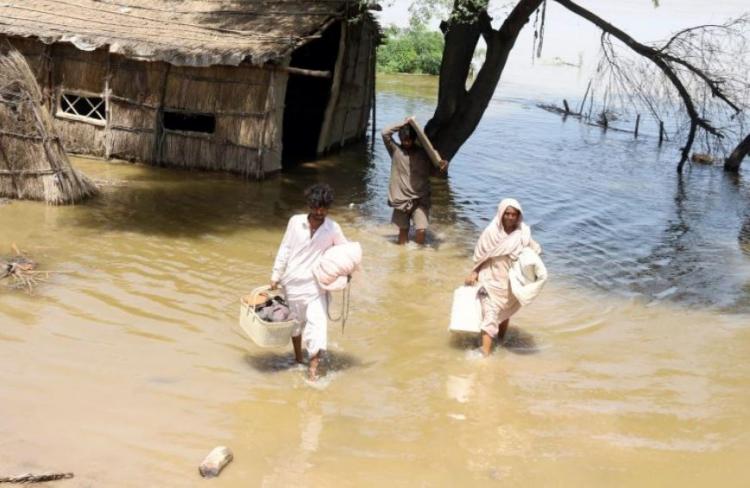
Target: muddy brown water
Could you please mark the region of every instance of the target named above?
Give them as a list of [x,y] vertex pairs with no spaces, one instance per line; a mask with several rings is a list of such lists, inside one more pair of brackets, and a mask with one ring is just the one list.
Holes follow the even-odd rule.
[[[633,171],[653,174],[642,190],[625,177],[598,184],[594,176],[586,182],[588,193],[576,186],[582,172],[561,183],[557,172],[519,190],[553,277],[537,302],[514,317],[506,345],[485,361],[476,357],[474,340],[453,340],[446,330],[452,291],[466,273],[473,243],[505,188],[512,167],[501,148],[483,157],[487,144],[474,144],[454,166],[450,180],[436,184],[433,232],[427,249],[397,247],[383,200],[387,170],[382,148],[356,147],[257,184],[215,174],[166,170],[77,158],[73,162],[90,176],[107,182],[99,199],[65,208],[18,201],[0,208],[0,254],[8,254],[12,241],[54,274],[31,295],[0,289],[0,476],[26,472],[73,471],[77,477],[50,486],[184,487],[205,485],[196,466],[215,445],[231,446],[236,458],[211,486],[520,486],[744,486],[750,479],[747,457],[750,452],[750,319],[744,307],[747,259],[735,232],[707,249],[702,213],[684,210],[685,234],[670,234],[676,186],[658,181],[661,165],[640,162]],[[330,324],[329,375],[313,388],[292,364],[290,350],[258,349],[237,328],[238,298],[254,285],[265,283],[288,216],[301,210],[300,191],[314,181],[331,181],[339,197],[330,215],[365,249],[365,267],[353,283],[351,318],[345,330]],[[698,169],[686,188],[689,202],[702,183],[718,191],[700,196],[706,209],[720,202],[741,209],[742,182],[722,191],[721,177]],[[569,140],[586,139],[596,151],[623,151],[607,172],[626,167],[625,160],[653,151],[629,152],[625,143],[564,126]],[[379,110],[387,117],[424,110],[420,97],[386,89],[379,95]],[[531,109],[503,100],[479,136],[489,143],[505,122],[502,113]],[[634,190],[641,204],[654,209],[637,230],[628,222]],[[727,279],[720,282],[708,271],[704,291],[688,293],[694,271],[712,267]],[[737,210],[731,222],[714,221],[714,227],[740,228],[745,214]],[[690,255],[666,264],[672,243]],[[637,253],[620,242],[641,236]],[[717,247],[724,250],[718,262],[707,257]],[[650,184],[672,189],[664,198]],[[618,185],[627,188],[632,198],[620,197]],[[485,162],[468,171],[470,158]]]

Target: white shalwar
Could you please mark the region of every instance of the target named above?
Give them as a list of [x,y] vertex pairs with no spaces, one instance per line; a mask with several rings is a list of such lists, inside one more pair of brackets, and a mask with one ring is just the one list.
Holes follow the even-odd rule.
[[299,328],[292,333],[293,337],[298,337],[301,333],[304,346],[310,356],[314,356],[327,347],[327,301],[326,292],[320,288],[313,274],[313,268],[324,252],[330,247],[347,242],[338,223],[326,217],[323,223],[311,237],[307,214],[299,214],[290,218],[288,225],[274,263],[271,281],[278,282],[284,288],[287,301],[300,324]]

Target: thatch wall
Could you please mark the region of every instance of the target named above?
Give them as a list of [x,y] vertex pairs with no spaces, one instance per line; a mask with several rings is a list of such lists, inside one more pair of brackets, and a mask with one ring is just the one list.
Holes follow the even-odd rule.
[[51,54],[51,84],[50,91],[53,98],[53,111],[55,128],[62,139],[66,150],[71,153],[85,153],[103,157],[105,152],[103,124],[99,126],[86,122],[63,118],[58,115],[60,94],[66,90],[100,95],[105,93],[106,81],[109,71],[109,54],[104,48],[89,52],[81,51],[71,45],[63,44],[52,45]]
[[287,74],[273,69],[261,69],[246,65],[234,68],[222,67],[205,68],[173,67],[169,72],[162,111],[212,114],[215,118],[215,132],[211,134],[166,130],[161,134],[158,152],[158,162],[171,166],[188,166],[241,173],[250,176],[260,176],[280,169],[280,139],[275,134],[276,121],[283,117],[283,100]]
[[[241,0],[118,0],[114,2],[95,0],[27,0],[0,3],[0,39],[8,39],[24,54],[41,89],[44,101],[68,151],[168,165],[230,171],[258,177],[280,169],[285,94],[289,75],[285,70],[295,52],[322,38],[334,25],[349,33],[342,40],[332,92],[320,134],[313,134],[313,150],[326,151],[364,134],[374,81],[374,51],[378,38],[377,25],[364,4],[342,0]],[[92,122],[60,113],[60,94],[64,91],[105,98],[107,107],[105,119]],[[177,111],[215,116],[214,133],[162,129],[164,111]]]
[[[281,65],[259,68],[248,64],[236,67],[219,66],[204,68],[176,66],[160,62],[142,62],[111,54],[104,50],[85,52],[68,45],[54,45],[50,47],[25,39],[12,39],[12,43],[34,62],[35,73],[46,93],[56,130],[60,133],[67,151],[177,167],[228,171],[258,178],[281,168],[281,139],[280,124],[283,117],[283,102],[288,75]],[[60,115],[60,95],[64,90],[103,96],[107,103],[107,121],[97,125]],[[160,121],[164,111],[207,114],[215,116],[216,126],[212,134],[163,130]]]
[[48,75],[49,77],[49,55],[50,47],[40,43],[34,39],[18,38],[14,38],[12,44],[24,57],[36,80],[38,85],[44,95],[48,95],[45,91],[49,84]]
[[371,22],[348,23],[342,33],[342,45],[345,49],[339,52],[336,77],[332,94],[317,151],[322,153],[342,146],[352,140],[362,137],[366,130],[374,91],[375,67],[375,49],[379,39],[379,32],[375,23]]
[[[227,171],[258,178],[281,169],[284,103],[287,86],[289,57],[259,67],[246,62],[236,66],[182,66],[160,61],[144,62],[114,53],[110,46],[85,52],[66,42],[47,45],[32,39],[14,37],[9,39],[26,57],[42,90],[44,100],[67,151],[167,166]],[[333,82],[336,88],[329,101],[319,145],[323,152],[340,146],[352,139],[361,137],[365,133],[374,81],[374,52],[378,34],[376,24],[367,16],[367,21],[355,23],[340,21],[347,36],[342,42]],[[64,92],[105,98],[107,107],[105,121],[81,121],[61,112],[60,96]],[[165,112],[208,115],[215,119],[215,127],[212,133],[164,129],[162,122]]]
[[157,137],[159,110],[165,87],[170,65],[162,62],[143,63],[115,55],[111,59],[110,67],[112,74],[109,81],[109,114],[108,135],[106,141],[106,156],[133,161],[156,162],[155,151]]

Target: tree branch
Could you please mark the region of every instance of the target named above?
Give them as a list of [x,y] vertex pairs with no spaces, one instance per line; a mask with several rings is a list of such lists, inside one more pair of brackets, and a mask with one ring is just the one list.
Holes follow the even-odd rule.
[[739,171],[740,165],[742,161],[750,152],[750,133],[742,140],[725,161],[724,169],[727,171],[735,172]]
[[712,27],[715,28],[719,28],[724,27],[723,25],[711,24],[705,24],[707,25],[693,26],[679,31],[672,36],[658,51],[666,52],[673,42],[684,35],[700,29]]
[[[732,108],[736,113],[740,113],[741,109],[726,96],[721,90],[719,86],[720,82],[711,78],[702,70],[694,66],[690,63],[680,58],[671,55],[667,53],[662,53],[662,56],[666,59],[670,61],[683,66],[700,78],[708,85],[711,90],[712,95],[719,98]],[[662,52],[660,50],[655,52]]]
[[521,0],[516,5],[512,11],[508,15],[498,31],[501,36],[507,39],[515,39],[518,35],[531,16],[544,1],[542,0]]
[[559,4],[579,16],[589,21],[610,35],[615,37],[638,54],[643,56],[652,61],[664,74],[676,89],[682,100],[691,122],[687,140],[682,150],[681,158],[677,167],[678,172],[682,171],[684,164],[688,159],[690,150],[694,141],[697,127],[701,127],[708,132],[718,137],[723,137],[721,133],[698,114],[691,96],[673,68],[666,61],[676,62],[663,53],[653,48],[640,43],[620,29],[599,17],[592,12],[580,6],[569,0],[554,0]]

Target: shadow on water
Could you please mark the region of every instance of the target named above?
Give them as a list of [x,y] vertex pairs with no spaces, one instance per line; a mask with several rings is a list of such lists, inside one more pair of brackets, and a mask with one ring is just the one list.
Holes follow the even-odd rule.
[[[297,368],[300,366],[295,362],[292,352],[284,353],[265,352],[260,354],[246,354],[244,358],[246,362],[255,370],[264,373],[277,373]],[[360,367],[364,364],[356,357],[347,353],[339,351],[326,351],[325,355],[321,363],[323,370],[329,372],[345,371],[354,367]]]
[[536,343],[534,336],[522,329],[514,327],[509,327],[503,342],[503,348],[513,353],[521,355],[527,355],[539,353],[540,351]]
[[[533,335],[527,332],[523,329],[511,326],[507,331],[501,347],[510,352],[521,355],[529,355],[539,353],[540,350]],[[471,350],[478,349],[481,344],[479,333],[451,333],[449,343],[452,348],[458,350]]]

